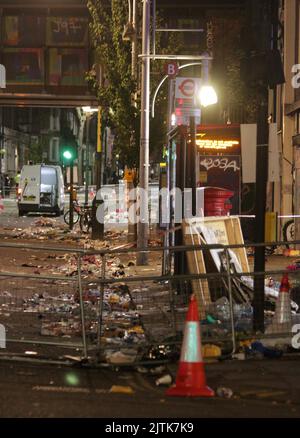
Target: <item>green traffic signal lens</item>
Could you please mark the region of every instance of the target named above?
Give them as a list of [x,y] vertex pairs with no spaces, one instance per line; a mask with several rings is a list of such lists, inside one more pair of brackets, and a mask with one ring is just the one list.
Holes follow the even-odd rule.
[[63,157],[68,160],[72,159],[72,153],[70,151],[66,151],[63,153]]

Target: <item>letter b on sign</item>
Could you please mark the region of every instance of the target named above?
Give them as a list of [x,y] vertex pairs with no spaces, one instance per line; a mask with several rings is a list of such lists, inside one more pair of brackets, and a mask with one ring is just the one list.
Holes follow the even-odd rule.
[[177,75],[178,71],[178,64],[175,62],[169,62],[165,64],[165,71],[166,75],[167,75],[171,78],[175,77]]

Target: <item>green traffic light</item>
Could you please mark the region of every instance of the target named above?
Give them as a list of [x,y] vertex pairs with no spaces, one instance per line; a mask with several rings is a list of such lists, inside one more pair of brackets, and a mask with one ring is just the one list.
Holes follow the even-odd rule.
[[72,158],[73,157],[71,152],[67,150],[67,152],[66,150],[63,154],[63,157],[67,160],[71,160]]

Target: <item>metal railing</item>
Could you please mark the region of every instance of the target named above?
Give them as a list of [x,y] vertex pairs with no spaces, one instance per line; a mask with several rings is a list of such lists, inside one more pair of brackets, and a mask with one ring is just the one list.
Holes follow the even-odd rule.
[[[36,254],[63,257],[61,275],[53,274],[42,275],[42,266],[37,273],[0,270],[0,321],[7,330],[7,348],[1,353],[25,356],[24,345],[32,345],[41,357],[68,360],[70,348],[84,361],[118,363],[131,360],[134,364],[156,358],[170,358],[179,352],[186,313],[195,280],[201,282],[209,289],[210,301],[203,305],[201,323],[203,342],[217,344],[230,355],[239,350],[239,340],[283,336],[292,338],[290,325],[278,323],[278,327],[268,333],[268,328],[274,325],[274,312],[282,275],[288,272],[295,292],[292,297],[291,324],[298,321],[297,307],[300,303],[299,293],[300,287],[300,270],[272,269],[262,273],[237,271],[232,264],[232,251],[258,246],[270,246],[270,244],[222,245],[208,245],[173,247],[151,247],[141,251],[150,252],[158,267],[148,274],[144,270],[141,276],[137,271],[131,275],[124,266],[126,256],[137,253],[137,248],[102,249],[97,251],[23,244],[0,243],[0,248],[5,248],[7,258],[11,250],[21,250]],[[174,275],[173,271],[167,275],[160,275],[161,260],[158,256],[166,250],[173,254],[182,252],[219,250],[223,255],[222,270],[217,272]],[[266,286],[266,295],[261,305],[265,313],[266,333],[256,333],[253,329],[253,281],[255,276],[273,277]],[[64,269],[69,266],[73,267],[66,274]],[[286,242],[278,242],[271,245],[284,245]],[[94,272],[89,271],[92,265],[96,268]]]

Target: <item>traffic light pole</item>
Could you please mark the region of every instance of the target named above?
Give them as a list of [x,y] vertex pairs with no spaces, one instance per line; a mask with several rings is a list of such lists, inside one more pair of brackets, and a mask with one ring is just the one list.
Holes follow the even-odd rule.
[[85,206],[88,206],[88,200],[89,190],[88,192],[89,184],[89,133],[90,119],[90,115],[89,113],[86,117],[86,151],[85,158],[86,156],[85,163]]
[[69,206],[69,229],[72,230],[73,230],[74,222],[74,208],[73,202],[74,178],[73,168],[74,169],[73,163],[73,159],[70,163],[70,187]]
[[100,200],[98,193],[102,186],[102,161],[103,156],[102,137],[102,112],[100,107],[98,111],[97,146],[97,150],[95,154],[95,169],[96,173],[95,176],[96,190],[96,194],[93,199],[92,206],[92,240],[104,240],[104,214],[100,221],[97,218],[97,209],[104,201],[101,196]]
[[95,158],[96,168],[96,194],[93,199],[92,206],[92,237],[91,235],[92,240],[104,240],[104,216],[102,219],[103,220],[101,223],[97,218],[97,208],[105,201],[102,199],[98,199],[97,193],[101,189],[102,185],[102,152],[96,152]]

